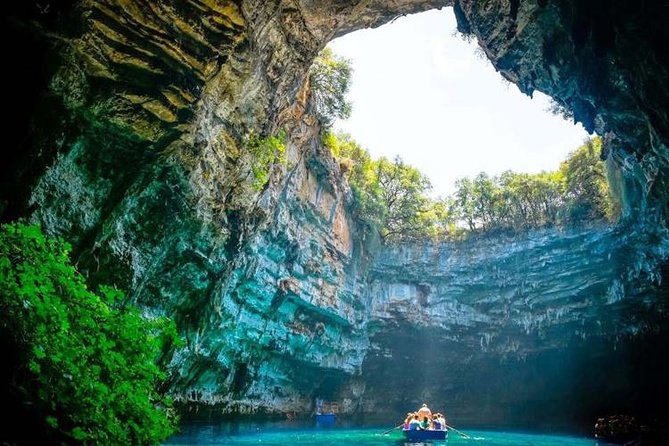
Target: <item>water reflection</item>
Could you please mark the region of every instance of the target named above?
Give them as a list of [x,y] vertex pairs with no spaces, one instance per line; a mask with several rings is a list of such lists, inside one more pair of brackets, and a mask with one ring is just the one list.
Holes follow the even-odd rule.
[[448,442],[444,441],[432,441],[428,442],[402,442],[403,446],[446,446]]

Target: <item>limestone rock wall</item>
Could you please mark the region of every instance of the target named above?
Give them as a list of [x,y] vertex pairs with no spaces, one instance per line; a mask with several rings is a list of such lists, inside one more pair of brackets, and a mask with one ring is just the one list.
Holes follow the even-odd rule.
[[[414,326],[437,327],[456,333],[470,347],[502,354],[512,352],[520,357],[531,349],[542,348],[541,344],[524,345],[517,340],[528,335],[537,335],[552,348],[563,347],[574,338],[614,333],[623,335],[626,330],[639,331],[653,330],[642,322],[634,327],[625,327],[630,311],[643,298],[655,303],[654,281],[650,277],[635,281],[632,276],[632,269],[644,247],[637,234],[621,234],[621,228],[596,227],[577,230],[562,231],[548,230],[522,235],[436,245],[390,247],[380,253],[369,276],[370,286],[368,290],[373,318],[394,323],[401,319]],[[659,248],[665,253],[669,247],[666,235]],[[619,311],[612,308],[626,306]]]
[[[35,26],[41,39],[57,44],[50,54],[55,62],[48,68],[45,99],[35,105],[44,112],[33,116],[34,151],[41,157],[30,175],[19,175],[21,187],[29,189],[29,199],[5,189],[2,197],[43,225],[46,231],[72,241],[80,268],[94,283],[112,283],[126,291],[130,300],[144,307],[148,314],[167,314],[175,319],[187,345],[174,358],[170,385],[176,398],[187,409],[213,405],[220,412],[305,410],[310,405],[313,389],[334,387],[359,371],[368,341],[362,333],[365,312],[358,299],[368,256],[347,210],[347,191],[329,154],[319,145],[319,125],[308,109],[305,76],[313,57],[337,32],[384,22],[396,15],[428,9],[439,2],[366,2],[362,4],[284,1],[201,1],[171,2],[102,0],[59,5],[58,10],[21,10],[16,18]],[[270,166],[270,182],[261,190],[256,190],[246,140],[252,134],[269,137],[282,129],[287,132],[286,165]]]
[[[666,393],[661,383],[667,366],[657,342],[666,343],[669,303],[661,265],[669,252],[669,239],[665,230],[657,233],[655,274],[638,273],[648,261],[646,227],[587,227],[564,232],[548,230],[512,237],[499,237],[435,245],[406,245],[381,250],[369,275],[370,347],[362,371],[368,383],[364,408],[369,412],[383,404],[399,415],[426,399],[447,410],[458,419],[474,423],[520,424],[552,422],[559,423],[596,416],[598,410],[614,405],[636,413],[662,411],[655,392]],[[637,387],[640,376],[631,371],[642,364],[656,364],[643,372],[645,381],[658,387],[650,393]],[[645,341],[650,345],[636,366],[631,358]]]

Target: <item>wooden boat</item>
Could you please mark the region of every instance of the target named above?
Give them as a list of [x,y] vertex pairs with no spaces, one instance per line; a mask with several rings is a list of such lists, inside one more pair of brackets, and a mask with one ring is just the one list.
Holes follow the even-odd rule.
[[408,441],[415,442],[434,440],[445,440],[449,433],[445,430],[413,430],[403,429],[403,433],[405,437]]

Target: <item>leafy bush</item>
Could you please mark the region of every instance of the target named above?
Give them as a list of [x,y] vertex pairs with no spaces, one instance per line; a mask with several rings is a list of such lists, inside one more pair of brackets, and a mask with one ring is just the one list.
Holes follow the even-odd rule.
[[345,97],[350,88],[350,83],[352,72],[350,61],[334,54],[330,48],[325,48],[315,60],[310,70],[310,78],[311,100],[317,115],[322,124],[327,127],[331,126],[335,119],[344,119],[349,117],[352,109],[351,103]]
[[47,240],[38,227],[18,224],[2,225],[0,232],[0,330],[3,344],[9,347],[11,361],[2,365],[13,376],[7,392],[23,405],[4,409],[27,412],[39,421],[31,429],[46,431],[53,442],[92,444],[155,444],[175,431],[176,421],[170,401],[158,392],[157,388],[164,376],[156,362],[162,354],[167,353],[176,340],[175,325],[164,318],[148,320],[142,317],[137,308],[121,304],[124,296],[120,291],[104,286],[97,294],[88,289],[83,278],[69,262],[69,245],[60,240]]
[[254,190],[259,191],[267,184],[272,166],[277,165],[286,165],[285,148],[286,133],[282,130],[275,136],[270,136],[266,138],[262,138],[258,135],[254,133],[250,134],[246,143],[246,147],[251,156],[251,167],[254,178],[253,185]]

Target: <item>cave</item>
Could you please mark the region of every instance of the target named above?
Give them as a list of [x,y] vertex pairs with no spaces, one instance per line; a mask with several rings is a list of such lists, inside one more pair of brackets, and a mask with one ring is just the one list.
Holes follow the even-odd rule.
[[[0,207],[3,223],[22,217],[71,242],[76,265],[92,284],[114,284],[147,312],[173,317],[185,342],[169,365],[171,395],[184,413],[206,406],[208,413],[309,414],[317,392],[342,402],[341,411],[373,419],[383,406],[386,415],[398,416],[425,398],[444,401],[451,416],[471,425],[529,428],[588,427],[600,415],[627,411],[651,423],[667,420],[669,265],[669,78],[668,71],[669,7],[657,1],[493,0],[301,1],[185,1],[172,4],[142,0],[93,0],[14,4],[2,20],[6,55],[10,55],[7,138],[2,165]],[[320,142],[321,127],[308,103],[308,69],[319,51],[334,38],[361,28],[381,26],[399,16],[452,6],[460,32],[472,36],[499,73],[526,94],[539,90],[573,113],[574,119],[603,138],[606,162],[614,171],[623,203],[621,221],[613,227],[593,227],[564,232],[545,230],[515,238],[503,236],[458,244],[385,246],[365,233],[350,215],[351,196],[336,162]],[[262,189],[253,185],[248,135],[273,136],[280,128],[286,131],[286,164],[273,166]],[[407,380],[407,367],[419,367],[426,383]],[[420,302],[420,312],[408,311],[414,301]],[[434,339],[434,347],[421,346],[423,339]]]

